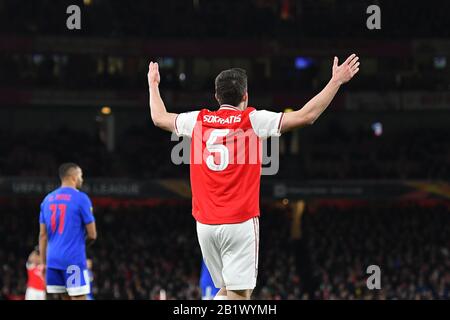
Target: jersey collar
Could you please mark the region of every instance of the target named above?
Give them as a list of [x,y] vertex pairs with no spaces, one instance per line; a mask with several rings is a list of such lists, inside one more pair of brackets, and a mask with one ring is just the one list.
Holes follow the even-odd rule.
[[219,109],[230,110],[234,110],[241,111],[240,109],[234,106],[227,104],[223,104],[221,105],[220,105]]

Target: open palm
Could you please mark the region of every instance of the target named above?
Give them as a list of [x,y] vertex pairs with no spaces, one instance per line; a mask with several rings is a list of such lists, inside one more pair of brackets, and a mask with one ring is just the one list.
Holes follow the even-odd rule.
[[154,62],[150,62],[149,66],[148,77],[148,81],[149,87],[155,85],[159,85],[160,81],[160,77],[158,63]]
[[338,58],[334,56],[334,60],[332,70],[332,78],[336,81],[341,84],[345,83],[351,80],[355,74],[359,71],[359,67],[360,63],[358,62],[359,58],[356,54],[352,54],[340,65],[338,65]]

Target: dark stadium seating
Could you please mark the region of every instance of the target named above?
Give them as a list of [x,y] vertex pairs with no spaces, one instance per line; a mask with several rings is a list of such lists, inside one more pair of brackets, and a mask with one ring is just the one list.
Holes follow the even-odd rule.
[[[163,38],[196,37],[201,38],[216,37],[225,39],[244,37],[260,38],[301,37],[309,36],[318,37],[353,37],[364,36],[368,33],[365,27],[366,8],[374,3],[368,0],[353,2],[342,0],[325,1],[311,0],[302,1],[258,0],[224,2],[219,0],[197,1],[181,1],[174,0],[153,2],[151,6],[142,0],[129,2],[125,7],[120,0],[107,1],[93,0],[91,5],[81,5],[85,17],[83,21],[85,27],[78,32],[83,35],[116,37],[125,36],[149,36]],[[448,36],[450,30],[447,15],[448,2],[441,0],[433,0],[433,6],[426,2],[420,2],[411,7],[410,2],[404,0],[398,1],[380,0],[375,3],[383,9],[384,24],[381,30],[372,36],[378,38],[387,36],[397,38],[411,37]],[[78,2],[44,0],[23,4],[13,0],[2,0],[1,29],[11,33],[22,34],[62,34],[67,30],[64,23],[60,23],[59,17],[68,5]],[[12,20],[8,19],[7,12],[14,12],[17,17]],[[395,21],[416,22],[395,24]],[[362,13],[355,16],[354,11]],[[173,20],[166,19],[169,14]]]
[[[66,161],[75,161],[81,165],[87,177],[123,177],[147,179],[160,178],[187,178],[189,173],[188,165],[176,166],[171,161],[171,148],[176,144],[170,140],[170,134],[161,131],[149,124],[148,127],[130,127],[124,134],[117,137],[117,150],[110,153],[96,135],[67,129],[45,132],[37,132],[27,131],[19,133],[11,140],[9,133],[0,130],[0,139],[3,151],[0,157],[0,174],[14,176],[55,176],[59,164]],[[287,150],[280,157],[280,172],[272,178],[320,179],[436,179],[450,177],[449,166],[444,165],[448,161],[450,146],[444,130],[434,129],[426,130],[414,139],[407,139],[415,133],[413,129],[389,136],[377,138],[369,133],[351,137],[344,132],[323,131],[319,136],[310,136],[302,140],[301,152],[293,154]],[[69,141],[78,147],[69,149],[65,148],[64,141]]]
[[[259,282],[253,296],[257,299],[450,299],[448,236],[450,224],[449,208],[442,206],[428,208],[417,205],[368,205],[346,208],[335,206],[312,207],[304,214],[301,240],[292,240],[290,235],[291,225],[290,209],[267,204],[262,207]],[[102,207],[95,210],[99,234],[98,241],[87,251],[94,264],[94,296],[98,299],[159,299],[159,289],[166,289],[168,299],[200,299],[198,285],[201,257],[195,231],[195,223],[190,213],[190,202],[175,205],[163,205],[155,207]],[[26,273],[25,266],[26,257],[37,242],[38,223],[37,204],[5,205],[0,215],[0,233],[9,235],[0,239],[0,270],[1,297],[5,299],[24,294]],[[382,290],[368,290],[366,286],[366,268],[370,265],[380,265]]]
[[[450,0],[409,1],[405,0],[238,0],[160,0],[36,0],[32,1],[0,0],[0,300],[23,300],[27,286],[26,258],[38,243],[39,206],[45,193],[58,184],[58,168],[64,162],[75,162],[83,169],[83,190],[92,198],[99,239],[86,252],[93,261],[93,296],[99,300],[159,300],[162,291],[171,300],[200,299],[199,278],[202,258],[192,215],[189,165],[175,165],[171,156],[178,139],[157,127],[159,115],[169,118],[154,101],[155,78],[150,77],[152,106],[149,111],[148,62],[158,62],[161,96],[168,111],[176,113],[216,108],[215,79],[222,70],[237,67],[247,70],[249,106],[276,112],[290,112],[301,108],[329,82],[320,98],[303,110],[306,120],[324,111],[313,125],[284,132],[279,139],[263,140],[280,143],[280,153],[271,148],[270,157],[280,156],[277,174],[261,176],[260,248],[257,285],[251,298],[267,300],[450,300],[450,33]],[[341,62],[352,53],[358,54],[361,69],[350,83],[345,83],[334,96],[336,85],[341,82],[338,69],[355,76],[348,66],[331,68],[334,55]],[[69,30],[66,24],[68,5],[81,7],[81,30]],[[367,28],[367,6],[376,4],[381,9],[381,30]],[[367,288],[367,267],[373,265],[381,267],[381,290]],[[56,205],[50,219],[53,228],[57,219],[64,221],[66,205],[56,219]],[[226,180],[227,172],[218,172]],[[328,106],[331,91],[334,98]]]

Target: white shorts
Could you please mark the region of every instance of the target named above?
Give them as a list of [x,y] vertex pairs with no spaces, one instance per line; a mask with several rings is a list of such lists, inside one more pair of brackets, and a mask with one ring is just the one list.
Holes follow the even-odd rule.
[[46,294],[45,290],[38,290],[30,287],[26,289],[25,300],[46,300]]
[[197,233],[199,242],[204,260],[213,280],[215,287],[230,290],[238,290],[255,289],[258,270],[259,238],[259,219],[256,217],[241,223],[235,224],[208,225],[197,222]]

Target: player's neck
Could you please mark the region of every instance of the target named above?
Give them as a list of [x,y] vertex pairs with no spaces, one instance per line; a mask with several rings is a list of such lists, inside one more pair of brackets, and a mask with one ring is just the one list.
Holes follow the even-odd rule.
[[61,184],[61,188],[70,188],[77,189],[75,185],[71,183],[67,182],[62,182]]
[[244,111],[246,107],[245,108],[245,104],[246,103],[242,102],[237,106],[235,107],[242,111]]

